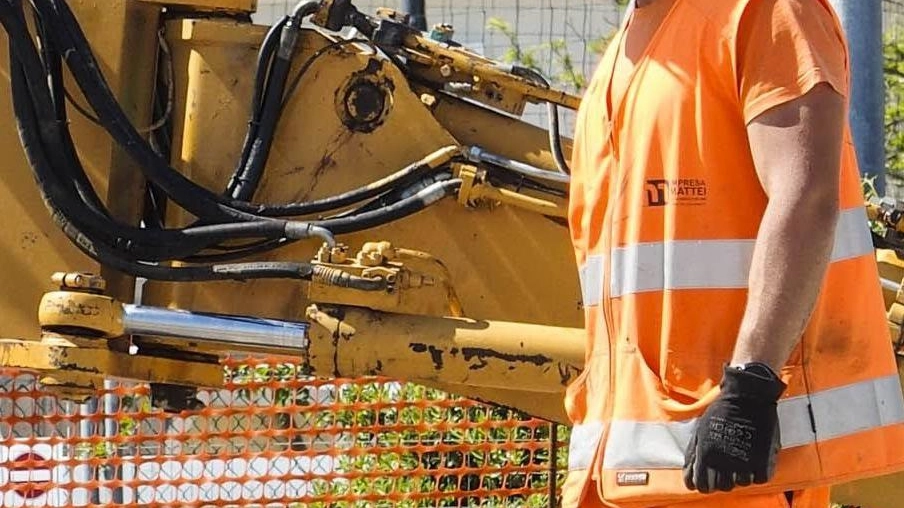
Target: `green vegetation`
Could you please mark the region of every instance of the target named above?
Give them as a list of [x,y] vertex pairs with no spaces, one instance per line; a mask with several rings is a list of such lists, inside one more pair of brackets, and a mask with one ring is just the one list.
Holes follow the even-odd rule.
[[[309,388],[304,385],[306,375],[302,369],[286,365],[243,367],[231,370],[233,385],[242,386],[237,393],[250,401],[275,397],[277,405],[286,407],[286,428],[297,428],[299,445],[318,454],[329,452],[337,454],[332,478],[312,479],[313,496],[344,500],[295,505],[319,508],[473,506],[538,508],[550,505],[547,493],[550,474],[550,431],[555,428],[559,442],[567,441],[567,428],[542,423],[510,409],[475,404],[440,391],[409,383],[398,383],[375,379],[371,382],[339,383],[329,388],[329,398],[322,400],[324,388]],[[566,449],[561,447],[556,458],[556,482],[562,481],[567,467]],[[261,385],[272,381],[289,382],[288,387],[269,392],[273,388]],[[531,489],[531,493],[512,495],[501,491]]]
[[[577,65],[569,49],[566,41],[562,39],[555,39],[542,44],[530,46],[524,46],[521,42],[517,32],[508,22],[498,18],[492,18],[488,21],[487,28],[491,33],[497,33],[505,37],[508,47],[498,58],[507,63],[515,64],[532,69],[543,74],[557,86],[569,88],[576,93],[584,90],[588,83],[587,77]],[[601,55],[612,35],[605,35],[587,42],[588,49],[592,54]],[[549,54],[552,58],[552,69],[544,69],[541,65],[541,55]]]
[[886,87],[885,132],[886,130],[886,169],[889,174],[904,178],[904,37],[894,29],[892,36],[886,37],[884,49],[884,68]]

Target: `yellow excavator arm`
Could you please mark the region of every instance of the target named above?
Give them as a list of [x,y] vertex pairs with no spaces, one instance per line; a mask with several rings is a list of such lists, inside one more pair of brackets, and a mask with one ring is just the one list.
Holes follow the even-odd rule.
[[[132,0],[100,7],[76,2],[36,2],[38,48],[14,37],[27,28],[30,8],[4,13],[12,60],[7,118],[18,119],[18,133],[7,132],[8,152],[28,155],[0,190],[5,202],[17,203],[14,238],[28,239],[0,278],[28,293],[9,302],[10,326],[4,328],[3,365],[43,370],[45,383],[71,396],[91,394],[108,375],[165,385],[215,387],[223,382],[220,359],[233,352],[275,354],[302,360],[319,376],[381,375],[408,380],[519,409],[552,420],[565,421],[560,395],[583,363],[581,294],[565,221],[569,140],[558,134],[558,108],[576,109],[580,98],[552,87],[537,71],[492,61],[456,44],[448,26],[428,34],[411,29],[403,15],[384,9],[370,17],[343,0],[303,3],[273,28],[246,23],[248,2],[139,2]],[[546,130],[519,120],[528,104],[546,104],[555,122]],[[34,105],[41,92],[48,98],[49,109]],[[54,122],[56,132],[41,132],[44,121]],[[54,63],[53,51],[71,55]],[[33,280],[21,283],[23,266]]]
[[[582,368],[585,344],[580,289],[566,222],[570,141],[558,132],[559,109],[578,109],[579,97],[553,87],[536,71],[487,59],[457,44],[450,26],[438,26],[428,34],[411,29],[404,14],[383,8],[374,16],[362,13],[347,0],[305,2],[272,28],[249,23],[254,0],[36,0],[32,5],[0,2],[0,19],[9,38],[0,81],[0,142],[7,159],[0,189],[4,220],[0,344],[0,366],[40,371],[43,383],[69,398],[88,397],[110,376],[148,382],[161,392],[222,385],[222,357],[236,352],[288,356],[322,377],[383,376],[411,381],[565,423],[562,392]],[[894,251],[901,244],[901,214],[893,202],[869,204],[870,216],[885,232],[879,258],[893,341],[900,345],[904,318],[904,265]],[[548,107],[549,128],[539,128],[520,119],[529,104]],[[838,497],[865,504],[879,500],[871,487],[840,488]],[[168,396],[169,409],[179,410],[181,398]]]

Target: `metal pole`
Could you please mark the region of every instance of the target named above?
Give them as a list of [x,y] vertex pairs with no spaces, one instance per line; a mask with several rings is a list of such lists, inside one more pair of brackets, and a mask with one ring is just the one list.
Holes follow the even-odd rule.
[[411,16],[410,25],[417,29],[423,31],[427,31],[427,25],[425,13],[425,0],[401,0],[401,11],[407,13]]
[[884,123],[885,93],[883,63],[882,0],[830,0],[841,20],[849,43],[852,73],[852,86],[850,106],[850,120],[860,168],[864,176],[875,177],[875,186],[880,196],[885,194],[885,140]]

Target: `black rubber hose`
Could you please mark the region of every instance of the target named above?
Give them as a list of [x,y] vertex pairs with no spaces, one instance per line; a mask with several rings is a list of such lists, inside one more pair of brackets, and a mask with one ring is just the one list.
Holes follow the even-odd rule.
[[[552,102],[547,102],[548,111],[549,141],[551,151],[558,170],[564,174],[571,175],[571,170],[565,157],[560,134],[560,122],[559,118],[558,105]],[[540,73],[533,69],[526,67],[516,66],[512,68],[512,73],[516,75],[533,81],[537,84],[546,88],[551,88],[549,81]]]
[[554,160],[559,171],[564,174],[571,175],[571,169],[565,157],[560,135],[560,124],[558,106],[551,102],[548,103],[549,131],[550,146]]
[[[260,241],[245,247],[234,249],[228,249],[218,253],[203,253],[179,259],[181,261],[193,263],[220,263],[244,259],[254,255],[266,253],[280,248],[294,241],[284,239],[274,240]],[[219,250],[226,249],[226,246],[214,246],[210,250]]]
[[451,173],[444,172],[431,175],[405,186],[398,186],[383,194],[357,207],[329,217],[329,219],[349,217],[384,208],[413,195],[431,185],[435,183],[448,180],[452,178]]
[[[446,191],[432,194],[427,192],[399,202],[385,209],[345,218],[328,221],[318,224],[330,228],[335,228],[338,233],[350,232],[365,229],[386,223],[411,214],[423,209],[447,194],[448,185]],[[452,182],[453,186],[458,185]]]
[[[93,93],[89,94],[109,108],[111,117],[105,118],[105,123],[110,131],[133,155],[143,168],[151,167],[147,174],[150,180],[157,184],[182,207],[204,219],[211,220],[209,215],[200,215],[175,197],[172,192],[174,184],[186,198],[192,196],[196,202],[201,198],[213,198],[217,204],[217,212],[220,218],[217,222],[222,221],[222,214],[246,220],[255,220],[265,216],[282,216],[315,212],[304,212],[304,204],[274,205],[254,205],[234,201],[226,203],[218,197],[202,187],[198,186],[171,168],[155,154],[133,128],[113,97],[91,54],[83,33],[65,3],[52,0],[36,0],[38,4],[49,2],[59,6],[58,11],[62,21],[57,18],[51,6],[51,16],[56,19],[56,33],[66,35],[72,49],[67,60],[71,67],[85,72],[73,73],[96,81],[103,92],[100,97]],[[114,133],[117,129],[109,129],[110,125],[117,126],[126,131],[119,134],[126,134],[125,138]],[[329,205],[330,201],[325,201],[310,209],[316,210]],[[165,181],[161,182],[157,177],[164,176]],[[307,4],[313,7],[316,3],[311,2]],[[182,187],[183,183],[190,188]],[[99,108],[95,106],[95,110],[107,108]]]
[[290,18],[286,16],[268,29],[258,54],[252,97],[252,121],[259,121],[260,110],[263,104],[264,91],[266,88],[270,66],[280,41],[280,35],[283,29]]
[[[47,84],[39,76],[37,52],[29,39],[23,39],[24,26],[5,4],[0,3],[0,18],[9,35],[11,51],[11,68],[17,70],[13,86],[13,101],[25,141],[33,147],[41,147],[41,154],[51,153],[50,157],[44,155],[32,165],[41,184],[60,206],[60,210],[81,229],[88,229],[105,236],[112,245],[129,246],[135,251],[134,242],[160,243],[170,246],[151,249],[166,259],[193,254],[202,247],[237,238],[253,238],[276,239],[291,235],[299,229],[299,223],[271,220],[208,225],[172,230],[149,230],[121,224],[96,211],[76,200],[67,192],[69,180],[60,180],[52,167],[61,165],[78,167],[78,172],[84,174],[76,155],[66,149],[72,146],[60,145],[61,134],[66,131],[52,115]],[[30,97],[31,107],[22,105]],[[33,110],[34,106],[41,110],[40,114]],[[199,247],[188,247],[195,244]]]
[[271,72],[273,57],[277,48],[282,30],[290,18],[287,16],[271,27],[265,37],[258,54],[251,105],[251,113],[239,160],[233,175],[228,183],[225,194],[228,198],[233,195],[239,183],[239,178],[248,162],[252,147],[258,135],[258,129],[260,124],[264,98],[264,92],[269,81],[268,76]]
[[262,205],[258,210],[258,214],[275,217],[315,214],[343,208],[373,197],[378,196],[392,189],[409,185],[436,169],[421,161],[419,161],[378,180],[338,195],[303,203],[294,203],[282,205]]
[[369,229],[389,223],[414,214],[457,192],[462,183],[460,179],[452,179],[432,184],[414,195],[382,208],[346,217],[323,220],[313,223],[329,230],[335,234],[346,234]]
[[319,265],[315,265],[313,270],[312,281],[332,286],[349,288],[366,291],[382,291],[388,289],[388,281],[382,278],[370,278],[355,276],[340,269]]
[[[281,58],[278,54],[273,63],[268,83],[256,136],[252,141],[247,160],[238,175],[233,179],[230,198],[241,201],[250,201],[258,189],[271,150],[276,128],[276,123],[282,104],[282,98],[289,72],[291,61]],[[292,29],[288,24],[284,31]]]
[[[75,196],[79,195],[72,170],[59,172],[56,168],[69,168],[71,162],[66,156],[65,148],[61,143],[61,123],[56,119],[57,114],[37,51],[25,28],[21,11],[16,12],[8,3],[0,3],[0,19],[8,35],[10,55],[11,85],[14,109],[23,139],[42,154],[41,162],[32,164],[36,179],[41,187],[67,212],[80,218],[81,228],[88,224],[96,224],[92,232],[107,235],[107,229],[88,218],[92,212],[101,223],[110,220],[100,205],[99,209],[94,209]],[[50,156],[46,155],[45,141],[51,144]]]
[[[56,114],[56,119],[60,125],[60,141],[67,152],[76,154],[75,146],[68,129],[68,117],[66,109],[66,94],[63,81],[62,60],[40,17],[35,12],[35,22],[41,47],[45,72],[49,80],[49,92]],[[79,196],[87,205],[100,214],[109,215],[105,205],[99,197],[80,164],[67,164],[62,169],[69,171],[65,172],[72,181]],[[14,7],[16,11],[16,16],[22,27],[26,27],[24,16],[21,10],[21,3]]]
[[319,7],[319,2],[306,2],[297,6],[281,28],[279,41],[267,80],[263,100],[262,110],[256,136],[252,143],[247,162],[234,180],[235,186],[231,190],[231,197],[240,201],[250,201],[258,189],[272,146],[276,130],[283,106],[283,98],[289,73],[295,54],[300,33],[302,20],[305,16],[315,13]]
[[[444,197],[454,194],[460,186],[461,181],[447,178],[440,180],[429,180],[404,189],[410,196],[399,190],[394,190],[389,193],[393,196],[392,200],[385,200],[373,209],[359,209],[334,217],[312,222],[312,225],[323,227],[336,234],[347,234],[361,231],[402,219],[420,211],[439,201]],[[203,254],[186,258],[188,262],[214,262],[238,259],[248,255],[264,253],[289,244],[293,240],[281,239],[260,242],[235,251],[218,254]],[[420,188],[416,193],[414,188]]]
[[290,17],[296,22],[300,24],[303,17],[315,13],[319,10],[321,1],[302,1],[297,3],[291,12]]
[[108,131],[126,150],[135,160],[149,179],[160,187],[178,205],[199,218],[213,222],[227,222],[235,220],[257,220],[261,218],[249,213],[235,209],[209,190],[196,184],[170,167],[167,162],[157,155],[142,136],[136,130],[120,107],[101,72],[84,35],[74,16],[64,1],[52,0],[35,0],[35,5],[45,23],[49,23],[51,30],[57,40],[59,49],[66,57],[66,63],[89,102]]
[[[75,246],[87,255],[101,264],[133,276],[158,280],[183,282],[225,280],[242,280],[266,278],[285,278],[310,280],[313,274],[313,266],[306,263],[273,262],[228,264],[204,266],[172,267],[141,263],[126,258],[108,246],[95,241],[76,227],[59,208],[51,196],[46,193],[47,185],[42,185],[39,176],[39,189],[54,221]],[[32,129],[26,125],[36,121],[33,110],[22,99],[27,84],[21,67],[15,59],[11,57],[11,87],[20,100],[14,101],[14,106],[21,143],[27,159],[33,167],[42,167],[48,164],[37,136],[26,131]],[[0,18],[5,19],[4,4],[0,1]]]
[[[166,161],[160,158],[137,132],[122,111],[99,70],[82,31],[65,2],[54,0],[35,0],[43,17],[53,19],[54,34],[64,39],[65,43],[60,45],[66,50],[68,64],[81,88],[108,130],[114,137],[136,159],[150,181],[156,184],[182,208],[209,222],[226,222],[232,220],[260,220],[267,207],[238,201],[229,201],[196,184],[171,168]],[[274,215],[284,215],[295,206],[291,204],[286,206],[275,206]]]
[[[192,254],[204,246],[239,237],[276,239],[286,235],[287,222],[283,221],[262,221],[211,225],[175,230],[149,230],[123,225],[89,208],[82,202],[75,199],[65,180],[61,181],[53,169],[53,158],[46,155],[45,141],[57,136],[50,135],[60,126],[52,119],[39,120],[28,98],[41,91],[41,81],[30,87],[19,55],[22,51],[21,42],[10,37],[11,59],[13,102],[22,142],[31,148],[30,161],[39,185],[51,201],[55,203],[54,211],[64,216],[81,230],[90,230],[90,237],[103,236],[108,244],[121,248],[138,257],[155,257],[165,259]],[[150,249],[155,253],[148,256],[143,256],[133,243],[142,241],[151,244],[159,242],[165,245]],[[16,33],[15,26],[11,26],[5,4],[0,3],[0,18],[11,34]],[[37,99],[46,111],[49,107],[49,103],[38,94]],[[59,157],[60,147],[51,141],[52,151]],[[38,128],[40,124],[46,125],[44,129]]]

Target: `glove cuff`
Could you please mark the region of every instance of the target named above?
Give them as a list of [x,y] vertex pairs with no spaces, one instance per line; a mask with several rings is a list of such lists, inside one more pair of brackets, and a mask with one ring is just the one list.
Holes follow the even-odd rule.
[[755,363],[751,368],[740,369],[736,367],[725,366],[721,386],[722,396],[756,399],[775,403],[787,387],[770,368]]

